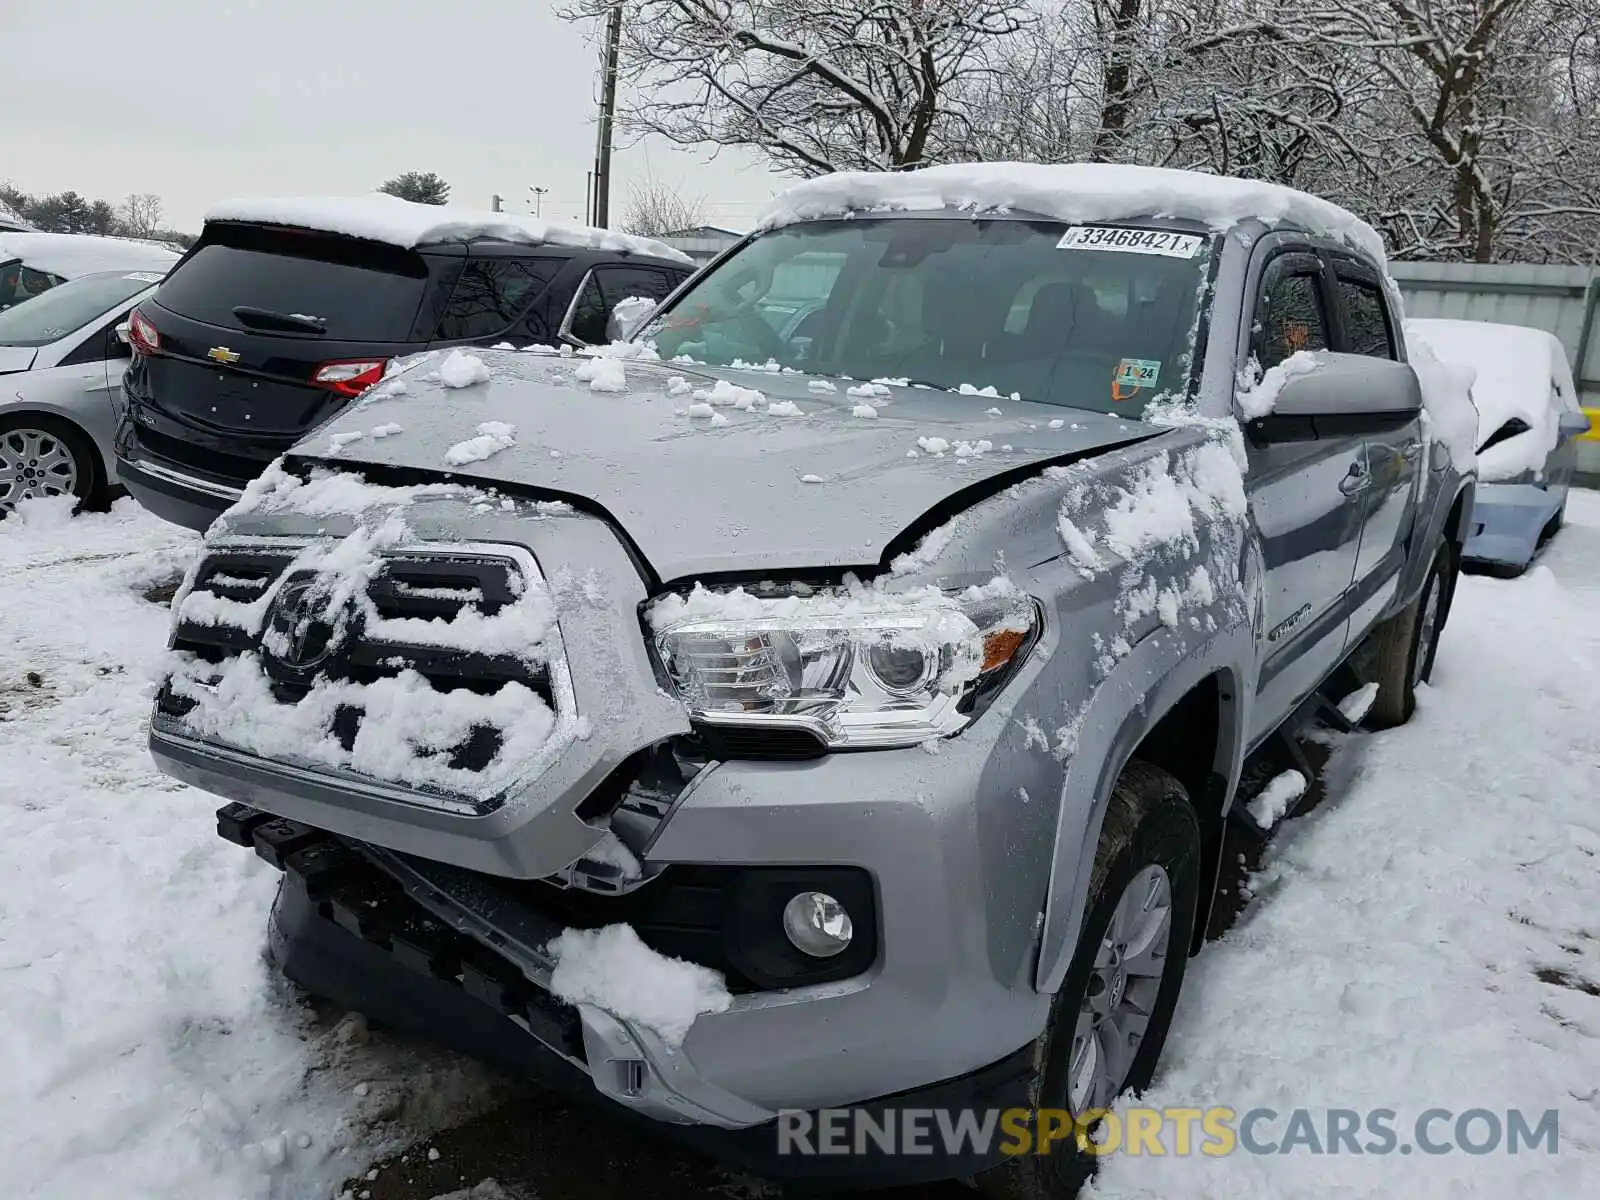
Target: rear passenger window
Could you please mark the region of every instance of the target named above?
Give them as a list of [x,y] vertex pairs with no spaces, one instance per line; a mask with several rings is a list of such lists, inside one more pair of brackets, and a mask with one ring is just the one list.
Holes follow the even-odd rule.
[[608,320],[612,309],[618,301],[631,297],[642,297],[660,302],[680,281],[671,277],[667,271],[648,268],[617,265],[597,267],[591,273],[577,299],[569,331],[572,336],[589,345],[599,345],[607,342]]
[[1271,368],[1300,351],[1328,350],[1327,319],[1318,275],[1309,269],[1279,277],[1264,297],[1259,317],[1260,331],[1257,356],[1263,369]]
[[493,336],[505,332],[547,286],[561,264],[557,259],[470,259],[457,281],[436,336],[442,340],[469,340]]
[[1383,300],[1379,288],[1369,282],[1341,277],[1338,281],[1338,291],[1345,320],[1345,327],[1348,344],[1345,348],[1349,352],[1373,357],[1394,359],[1396,355]]

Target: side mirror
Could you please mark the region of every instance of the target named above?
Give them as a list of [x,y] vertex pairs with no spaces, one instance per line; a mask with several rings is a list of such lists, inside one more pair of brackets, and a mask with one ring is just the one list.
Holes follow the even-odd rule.
[[1336,435],[1350,427],[1379,416],[1391,421],[1414,417],[1422,410],[1421,388],[1416,373],[1405,363],[1363,355],[1318,353],[1313,367],[1278,377],[1278,389],[1267,414],[1247,421],[1247,430],[1256,442],[1298,441]]
[[128,321],[123,321],[115,326],[113,330],[114,336],[116,340],[126,346],[131,346],[130,325]]
[[646,297],[632,296],[619,300],[613,307],[607,323],[607,339],[613,342],[628,340],[644,323],[657,306],[656,301]]
[[1585,411],[1564,411],[1559,416],[1558,429],[1559,439],[1564,440],[1583,437],[1591,432],[1592,427],[1590,414]]

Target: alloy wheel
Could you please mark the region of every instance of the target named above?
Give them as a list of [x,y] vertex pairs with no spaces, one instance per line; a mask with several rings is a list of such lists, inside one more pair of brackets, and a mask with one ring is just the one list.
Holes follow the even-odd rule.
[[81,468],[74,453],[56,434],[44,429],[21,427],[0,432],[0,510],[10,510],[23,500],[45,497],[77,494]]
[[1068,1070],[1068,1095],[1071,1109],[1076,1116],[1108,1108],[1124,1086],[1152,1016],[1167,967],[1173,921],[1173,893],[1169,875],[1161,865],[1150,864],[1130,879],[1117,903],[1099,947],[1076,1022]]

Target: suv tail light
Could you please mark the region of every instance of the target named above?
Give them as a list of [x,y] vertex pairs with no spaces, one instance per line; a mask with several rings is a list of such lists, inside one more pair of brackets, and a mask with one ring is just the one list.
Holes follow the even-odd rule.
[[382,379],[387,365],[387,360],[346,360],[320,364],[313,373],[312,382],[342,395],[354,397]]
[[160,334],[139,309],[135,308],[130,314],[128,325],[128,341],[132,348],[138,353],[148,356],[154,355],[160,352]]

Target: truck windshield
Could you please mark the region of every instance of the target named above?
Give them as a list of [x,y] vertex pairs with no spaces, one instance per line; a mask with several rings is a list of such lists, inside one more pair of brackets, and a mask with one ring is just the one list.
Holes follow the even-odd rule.
[[683,355],[715,367],[772,364],[816,375],[865,380],[907,381],[952,390],[993,389],[998,395],[1137,418],[1154,397],[1185,392],[1213,240],[1210,235],[1131,226],[1079,226],[1015,219],[896,218],[802,222],[763,234],[701,278],[639,333],[665,358]]

